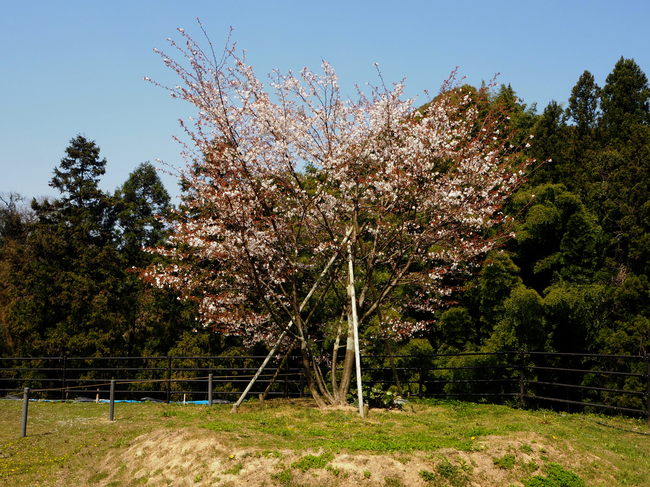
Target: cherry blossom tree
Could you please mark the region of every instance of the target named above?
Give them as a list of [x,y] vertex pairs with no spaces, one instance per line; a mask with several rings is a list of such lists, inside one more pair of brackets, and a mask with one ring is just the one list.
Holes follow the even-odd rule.
[[[266,87],[232,44],[217,58],[206,34],[209,50],[205,51],[180,28],[183,44],[167,39],[180,55],[178,61],[161,52],[164,63],[178,74],[183,84],[166,88],[172,96],[192,103],[199,110],[194,120],[180,122],[192,143],[183,146],[187,167],[182,172],[183,202],[171,226],[167,244],[150,250],[168,259],[141,271],[141,277],[157,286],[175,288],[180,298],[199,301],[199,322],[222,333],[242,336],[248,344],[261,341],[274,346],[272,352],[298,341],[309,389],[319,406],[344,402],[352,379],[359,328],[373,327],[378,338],[410,337],[432,325],[433,312],[449,300],[462,275],[471,274],[485,254],[510,236],[508,221],[500,211],[505,200],[521,184],[527,161],[509,141],[507,113],[489,107],[487,90],[477,91],[459,84],[452,73],[438,95],[416,110],[415,99],[405,98],[403,82],[387,87],[379,74],[380,83],[351,101],[342,98],[334,69],[324,61],[319,74],[303,68],[299,74],[272,72]],[[331,361],[332,373],[328,379],[320,369],[323,360]],[[325,336],[333,344],[331,351],[321,348]],[[339,356],[345,348],[345,357],[339,368]]]

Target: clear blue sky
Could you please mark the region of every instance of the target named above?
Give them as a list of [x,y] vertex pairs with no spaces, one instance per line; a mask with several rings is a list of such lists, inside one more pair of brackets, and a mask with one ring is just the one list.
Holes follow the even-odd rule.
[[[177,166],[184,164],[172,136],[181,134],[176,119],[193,114],[191,108],[143,80],[144,75],[164,83],[176,83],[172,72],[167,70],[152,48],[167,49],[166,37],[179,38],[175,28],[182,27],[197,39],[201,36],[195,20],[199,16],[216,47],[222,47],[232,25],[238,47],[247,49],[247,59],[261,77],[275,68],[296,71],[305,66],[317,69],[322,58],[329,61],[338,73],[343,92],[354,95],[353,85],[377,80],[372,63],[378,62],[388,83],[407,77],[407,95],[414,96],[426,89],[435,94],[454,67],[474,86],[500,72],[500,83],[509,83],[526,103],[536,102],[540,112],[552,99],[565,103],[583,70],[590,70],[601,87],[619,57],[633,58],[650,76],[650,4],[647,0],[625,1],[572,0],[520,1],[346,1],[152,1],[122,0],[100,1],[0,1],[0,192],[15,191],[29,197],[58,194],[47,185],[71,138],[79,134],[96,141],[108,163],[101,187],[113,192],[139,163],[160,159]],[[165,186],[174,196],[179,194],[175,179],[164,175]]]

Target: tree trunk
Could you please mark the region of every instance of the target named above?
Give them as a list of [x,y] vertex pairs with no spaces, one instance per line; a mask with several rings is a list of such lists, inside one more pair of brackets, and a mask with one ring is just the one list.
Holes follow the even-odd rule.
[[319,393],[319,392],[315,385],[311,371],[310,362],[309,351],[304,337],[301,337],[301,351],[305,376],[307,380],[308,386],[311,394],[320,409],[324,409],[326,405]]
[[343,370],[339,388],[338,391],[338,399],[340,405],[346,402],[348,392],[349,392],[354,365],[355,358],[354,351],[354,332],[350,308],[348,307],[348,327],[347,336],[346,353],[343,366]]
[[332,391],[334,398],[334,403],[339,405],[340,401],[340,396],[338,387],[337,374],[337,369],[338,351],[340,347],[340,340],[342,333],[342,329],[343,313],[340,319],[339,319],[336,338],[333,347],[332,363],[331,372],[331,379]]

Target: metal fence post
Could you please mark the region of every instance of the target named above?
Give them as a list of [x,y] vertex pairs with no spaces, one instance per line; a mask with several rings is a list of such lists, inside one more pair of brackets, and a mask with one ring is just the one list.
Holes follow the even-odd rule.
[[208,405],[212,407],[213,401],[213,375],[211,372],[208,377]]
[[650,428],[650,357],[646,351],[645,355],[646,367],[646,405],[647,423]]
[[167,380],[167,390],[166,403],[168,404],[170,403],[171,389],[171,375],[172,361],[172,357],[168,355]]
[[64,356],[63,355],[62,359],[63,363],[62,368],[62,400],[67,400],[66,381],[67,358],[68,357]]
[[109,416],[109,421],[114,421],[114,405],[115,385],[115,381],[116,380],[112,379],[110,385],[110,395]]
[[26,437],[27,421],[28,412],[29,392],[29,388],[25,388],[24,390],[23,407],[22,411],[21,432],[21,438]]
[[524,406],[524,354],[523,350],[519,350],[520,358],[520,390],[519,392],[520,406],[523,410]]
[[419,366],[419,382],[418,386],[419,388],[418,393],[418,397],[422,399],[423,381],[424,377],[423,376],[423,357],[424,356],[420,355]]
[[[287,352],[287,359],[285,362],[285,366],[284,391],[284,397],[288,399],[288,391],[289,371],[289,367],[290,357],[288,356],[289,352]],[[301,385],[302,383],[302,375],[301,377]],[[302,394],[301,392],[301,396],[302,398]]]

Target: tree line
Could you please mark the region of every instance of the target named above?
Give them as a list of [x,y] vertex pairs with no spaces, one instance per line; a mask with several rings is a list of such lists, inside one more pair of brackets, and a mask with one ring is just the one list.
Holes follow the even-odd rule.
[[650,335],[650,287],[647,279],[650,269],[650,92],[646,76],[633,60],[620,58],[601,89],[588,71],[584,72],[571,92],[566,109],[553,101],[538,115],[523,106],[518,107],[515,124],[536,137],[528,153],[543,163],[531,170],[527,185],[513,196],[506,211],[520,216],[515,238],[507,242],[502,253],[489,255],[478,277],[467,284],[456,305],[440,314],[434,348],[452,350],[497,350],[512,349],[645,355]]
[[99,187],[100,178],[105,173],[106,159],[100,157],[100,149],[95,142],[79,135],[72,139],[49,184],[61,194],[57,199],[34,199],[28,206],[23,196],[14,193],[2,194],[0,217],[0,350],[4,356],[86,356],[184,354],[206,353],[219,343],[212,335],[197,335],[192,306],[180,302],[171,294],[143,284],[133,269],[147,265],[156,259],[143,248],[156,245],[165,238],[165,226],[160,219],[168,215],[171,208],[170,198],[153,166],[149,162],[140,164],[114,193],[103,192]]
[[[428,295],[419,278],[397,284],[390,301],[376,307],[359,331],[364,353],[423,353],[467,351],[532,350],[632,354],[645,354],[650,331],[650,174],[650,91],[646,76],[633,60],[620,58],[601,89],[587,70],[571,91],[566,107],[552,101],[541,113],[519,100],[510,85],[487,91],[467,86],[449,86],[445,110],[476,111],[476,119],[487,120],[494,113],[509,115],[494,121],[493,130],[499,130],[499,152],[521,147],[515,159],[537,161],[523,168],[527,180],[499,204],[504,218],[479,234],[497,246],[463,263],[461,274],[446,274],[441,252],[450,252],[451,244],[431,240],[425,257],[412,269],[421,276],[438,268],[445,293]],[[4,356],[205,355],[264,350],[267,345],[236,329],[236,317],[252,321],[253,303],[242,301],[232,308],[231,325],[204,328],[197,319],[209,312],[200,287],[156,286],[154,270],[177,265],[180,251],[189,251],[188,242],[181,242],[173,253],[168,241],[173,229],[192,224],[209,209],[197,184],[223,191],[204,170],[216,153],[222,158],[233,151],[232,140],[206,139],[183,183],[183,204],[176,210],[151,164],[142,163],[112,195],[97,186],[106,166],[95,143],[80,135],[72,139],[49,184],[60,193],[58,199],[26,202],[20,195],[3,193],[0,212],[0,351]],[[422,220],[408,218],[418,193],[397,184],[382,195],[377,188],[394,183],[401,173],[354,174],[376,193],[363,208],[392,208],[383,223],[411,225],[390,250],[395,255],[359,271],[356,293],[365,292],[366,312],[378,300],[376,292],[390,281],[392,266],[399,266],[396,251],[409,246],[424,230],[412,227],[425,221],[433,225],[433,213]],[[333,350],[337,327],[350,310],[335,308],[333,301],[346,301],[347,286],[338,277],[323,297],[312,320],[325,325],[315,351]],[[324,191],[317,160],[290,180],[267,180],[264,192],[273,184],[312,203],[318,191],[323,198],[349,190],[345,177],[336,189]],[[363,236],[364,218],[377,222],[377,213],[348,224],[357,234],[359,261],[368,262],[372,239]],[[285,229],[277,244],[327,233],[326,220],[313,219],[321,228],[307,225],[298,239],[295,227]],[[194,272],[204,277],[221,272],[226,264],[201,258],[194,261]],[[382,131],[368,156],[404,150],[388,138]],[[414,123],[430,114],[436,100],[424,107],[405,110],[400,119],[412,118]],[[287,279],[290,265],[278,262],[276,282]],[[434,170],[445,173],[448,155],[438,154]],[[293,263],[308,266],[306,245]],[[333,251],[332,241],[320,240],[319,252]],[[327,203],[333,211],[350,212],[350,208],[338,208],[336,197]],[[289,299],[279,298],[277,308],[297,306]],[[474,101],[458,109],[463,92]],[[300,205],[282,208],[283,216],[299,210]],[[341,151],[363,151],[350,141]],[[141,278],[142,270],[150,269],[145,283]],[[150,252],[146,248],[162,248],[168,252]],[[231,186],[242,180],[241,175],[230,180]],[[234,219],[222,231],[233,231]],[[401,198],[389,201],[391,190]],[[260,211],[256,221],[270,216]],[[394,127],[405,132],[406,122]],[[499,238],[512,231],[514,238]],[[335,345],[345,349],[345,339]]]

